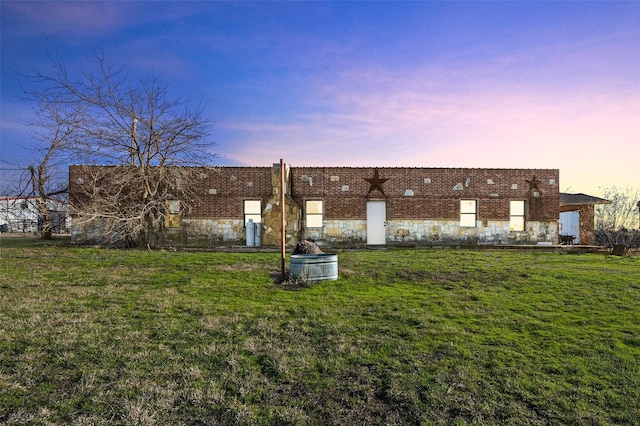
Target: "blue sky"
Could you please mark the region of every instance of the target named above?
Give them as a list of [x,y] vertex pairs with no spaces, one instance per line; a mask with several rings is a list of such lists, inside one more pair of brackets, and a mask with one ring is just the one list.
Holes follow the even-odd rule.
[[173,95],[206,100],[206,113],[215,123],[212,135],[220,165],[270,165],[281,158],[295,166],[315,166],[559,168],[561,190],[598,195],[601,185],[640,186],[640,2],[93,2],[1,2],[1,168],[25,157],[23,147],[32,144],[23,122],[30,114],[19,98],[18,74],[49,67],[48,54],[58,55],[70,70],[80,66],[89,52],[100,47],[110,61],[126,67],[133,73],[163,73]]

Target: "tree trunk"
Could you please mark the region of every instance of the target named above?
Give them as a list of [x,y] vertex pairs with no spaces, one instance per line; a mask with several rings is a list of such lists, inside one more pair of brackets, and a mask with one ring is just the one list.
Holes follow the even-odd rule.
[[40,231],[41,238],[45,240],[53,240],[53,227],[49,213],[47,208],[46,201],[43,201],[42,198],[38,198],[37,203],[38,210],[40,215],[42,219],[42,227]]
[[38,166],[38,171],[32,166],[28,169],[30,170],[32,187],[37,194],[36,204],[39,214],[42,219],[42,226],[40,230],[41,238],[45,240],[49,240],[53,239],[53,227],[47,205],[48,197],[45,190],[45,184],[44,171],[46,167],[46,159]]

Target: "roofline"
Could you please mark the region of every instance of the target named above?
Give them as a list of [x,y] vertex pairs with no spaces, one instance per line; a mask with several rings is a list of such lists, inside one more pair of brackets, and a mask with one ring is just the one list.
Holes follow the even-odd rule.
[[612,204],[612,201],[598,197],[592,196],[582,193],[568,193],[562,192],[559,194],[561,198],[563,195],[587,197],[592,200],[585,202],[560,202],[560,206],[566,206],[593,205],[600,204],[604,205],[608,205]]
[[[321,169],[353,169],[357,170],[374,169],[418,170],[424,169],[433,170],[449,170],[472,171],[482,171],[486,170],[497,171],[525,171],[529,172],[542,171],[559,172],[558,168],[510,168],[500,167],[496,168],[490,167],[444,167],[422,166],[410,166],[412,167],[403,166],[327,166],[294,165],[287,162],[283,163],[292,168]],[[178,165],[174,166],[165,166],[168,167],[205,168],[220,169],[243,168],[247,169],[251,168],[256,169],[271,168],[274,166],[218,165],[204,165],[183,166]],[[102,164],[70,164],[69,167],[127,167],[132,166],[127,164],[110,164],[106,165]],[[272,163],[275,165],[279,165],[279,163]]]

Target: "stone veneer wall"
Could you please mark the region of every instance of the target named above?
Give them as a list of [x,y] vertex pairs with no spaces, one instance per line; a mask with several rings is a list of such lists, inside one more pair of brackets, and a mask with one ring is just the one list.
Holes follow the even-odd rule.
[[[525,231],[515,232],[509,230],[509,221],[479,221],[479,226],[474,228],[460,227],[458,221],[444,220],[389,220],[386,225],[387,245],[409,243],[419,245],[463,244],[474,245],[522,244],[555,243],[558,239],[558,228],[557,221],[531,221],[525,223]],[[321,244],[364,244],[367,239],[367,225],[366,220],[325,220],[323,228],[308,228],[303,230],[303,239],[311,239]]]
[[[279,246],[281,244],[282,230],[281,187],[280,164],[273,164],[271,171],[271,177],[272,195],[263,210],[263,221],[262,244],[267,245]],[[301,216],[302,215],[301,208],[291,196],[291,168],[286,163],[284,166],[284,182],[285,186],[284,191],[285,195],[284,199],[285,231],[285,243],[289,246],[295,246],[299,240],[300,236]]]
[[367,223],[366,220],[356,220],[352,219],[334,220],[329,219],[323,221],[323,228],[305,228],[303,225],[302,239],[310,239],[322,243],[324,242],[342,244],[362,244],[366,242]]
[[404,221],[389,221],[387,225],[387,234],[388,242],[393,243],[413,242],[426,245],[443,244],[492,244],[536,244],[540,242],[557,242],[557,221],[533,221],[525,223],[525,231],[515,232],[509,230],[509,221],[478,221],[478,226],[474,228],[460,227],[458,221],[445,221],[431,220],[415,221],[408,220]]
[[182,224],[184,239],[183,244],[190,246],[208,246],[227,245],[231,244],[236,245],[243,245],[246,243],[245,228],[243,219],[233,218],[219,218],[217,219],[185,219]]
[[[271,199],[263,211],[263,218],[262,245],[270,245],[279,246],[281,242],[281,212],[279,196],[277,200]],[[285,213],[286,225],[285,241],[287,246],[295,246],[300,239],[301,215],[301,209],[290,196],[285,196]]]

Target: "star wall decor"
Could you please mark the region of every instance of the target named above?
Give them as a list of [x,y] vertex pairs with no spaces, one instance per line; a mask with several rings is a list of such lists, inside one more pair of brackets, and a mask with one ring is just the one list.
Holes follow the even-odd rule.
[[379,177],[379,173],[377,169],[374,171],[374,175],[373,178],[362,178],[366,181],[370,183],[370,187],[368,192],[367,195],[371,193],[373,191],[377,189],[378,190],[384,195],[386,195],[382,187],[382,184],[389,180],[388,178],[382,179]]
[[525,180],[529,185],[529,189],[532,190],[539,190],[538,185],[541,182],[535,177],[537,176],[533,175],[532,179],[525,179]]

